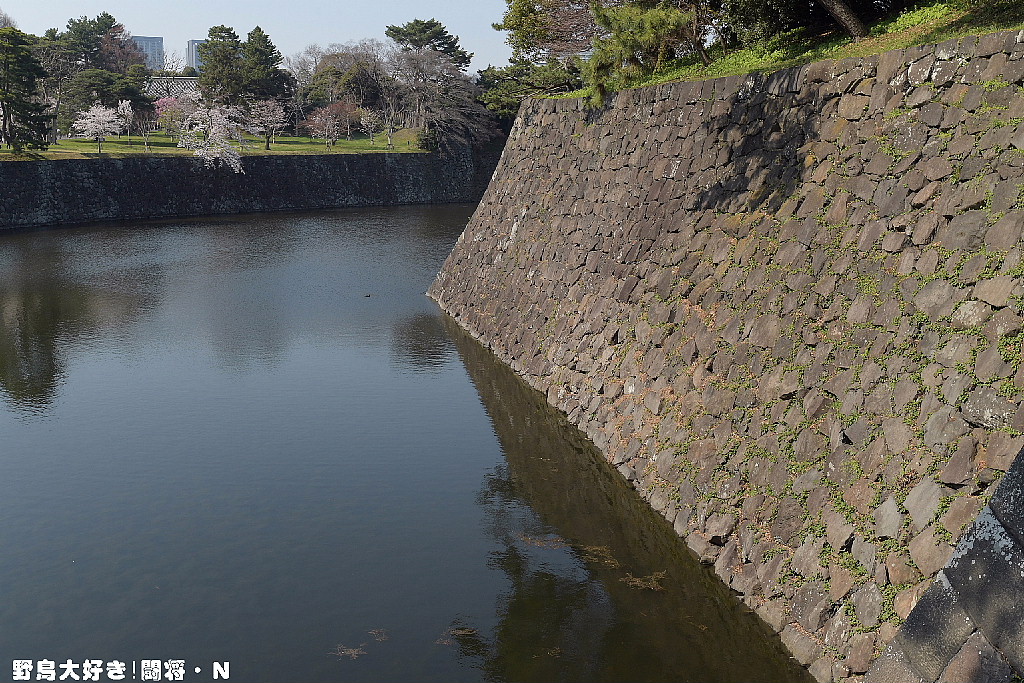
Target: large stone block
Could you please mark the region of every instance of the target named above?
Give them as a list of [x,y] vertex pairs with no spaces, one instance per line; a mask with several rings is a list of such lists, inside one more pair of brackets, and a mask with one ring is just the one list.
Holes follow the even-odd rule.
[[985,508],[973,526],[960,540],[948,566],[943,570],[951,591],[955,592],[957,603],[995,647],[1000,649],[1017,671],[1024,671],[1024,612],[1020,608],[1018,597],[1024,593],[1024,550],[1008,532],[989,508]]
[[989,507],[993,514],[1002,524],[1009,534],[1015,538],[1019,544],[1024,544],[1024,459],[1018,454],[990,500]]
[[957,594],[941,576],[924,595],[910,614],[892,644],[905,652],[914,670],[925,680],[934,681],[939,677],[950,661],[960,650],[971,634],[976,630],[976,626],[962,605]]
[[905,683],[932,683],[935,679],[922,677],[913,667],[907,653],[901,648],[892,643],[872,665],[863,679],[864,683],[892,683],[896,682]]
[[995,387],[983,386],[974,390],[969,396],[963,407],[963,414],[967,421],[973,425],[991,428],[998,428],[1007,425],[1017,409],[1017,404],[1005,397],[999,394]]
[[974,250],[981,246],[988,231],[988,218],[986,212],[979,210],[972,210],[962,214],[954,216],[947,224],[939,228],[935,236],[935,241],[945,247],[951,249]]
[[919,532],[931,523],[943,497],[948,494],[948,489],[938,484],[929,477],[925,477],[919,484],[912,489],[905,499],[904,506],[910,514],[914,530]]
[[992,646],[981,632],[976,632],[966,641],[961,649],[951,660],[938,679],[938,683],[1001,683],[1015,678],[1015,673],[1001,653]]

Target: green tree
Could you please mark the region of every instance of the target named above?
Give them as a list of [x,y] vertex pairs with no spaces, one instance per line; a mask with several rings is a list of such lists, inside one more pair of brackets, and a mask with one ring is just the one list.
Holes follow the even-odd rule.
[[287,96],[290,89],[291,76],[279,67],[284,58],[269,37],[258,25],[257,25],[249,34],[241,49],[243,88],[244,93],[258,100],[275,99]]
[[325,55],[307,84],[300,94],[302,102],[317,109],[339,101],[355,102],[357,106],[377,107],[381,98],[380,79],[377,72],[381,70],[380,56],[362,46],[354,46],[346,51]]
[[495,30],[507,31],[506,41],[512,48],[512,57],[507,67],[490,66],[479,73],[480,101],[497,116],[504,129],[509,130],[523,99],[534,96],[545,96],[577,90],[583,86],[580,55],[590,51],[593,39],[598,32],[588,0],[506,0],[507,7],[501,22],[492,25]]
[[53,43],[60,43],[63,50],[74,56],[74,60],[80,69],[95,68],[104,69],[124,74],[132,65],[145,64],[145,54],[140,50],[124,27],[109,13],[104,12],[91,19],[85,16],[67,21],[65,32],[59,32],[53,27],[44,34],[44,40]]
[[845,0],[729,0],[722,4],[720,23],[724,33],[732,35],[742,43],[747,45],[765,42],[789,30],[797,28],[810,28],[817,31],[827,30],[837,25],[853,38],[860,39],[869,35],[865,21],[875,20],[904,8],[909,4],[908,0],[875,0],[871,2],[851,2]]
[[507,6],[502,22],[493,24],[493,28],[500,31],[509,31],[505,41],[512,47],[514,61],[528,61],[542,64],[552,58],[560,60],[585,53],[590,50],[592,40],[597,34],[597,29],[590,6],[590,0],[506,0]]
[[82,112],[87,110],[97,103],[114,110],[122,100],[129,100],[136,112],[152,111],[153,99],[143,93],[144,82],[130,76],[99,69],[88,69],[80,72],[70,79],[65,90],[66,105],[59,114],[58,124],[61,130],[69,131],[73,122]]
[[435,19],[425,20],[415,19],[401,26],[388,25],[384,33],[404,50],[420,50],[427,49],[444,54],[457,67],[462,70],[469,66],[473,53],[466,52],[459,44],[459,38],[450,34],[444,25]]
[[45,149],[48,144],[48,131],[50,118],[43,103],[38,100],[37,82],[46,76],[46,72],[32,51],[33,37],[14,28],[9,27],[0,29],[0,142],[19,153],[24,149]]
[[244,63],[242,53],[242,43],[232,28],[221,25],[209,28],[207,41],[198,46],[199,57],[202,61],[202,67],[199,78],[199,85],[204,94],[216,101],[224,103],[234,103],[242,98]]
[[480,101],[500,118],[505,128],[509,128],[523,100],[528,97],[541,97],[580,89],[583,85],[579,60],[568,60],[561,62],[553,58],[541,64],[522,59],[513,59],[507,67],[490,66],[479,72],[478,84],[481,89]]
[[59,33],[54,28],[47,33],[47,37],[60,38],[66,42],[78,57],[79,62],[88,68],[97,67],[97,58],[101,36],[111,27],[116,24],[116,20],[107,13],[102,13],[92,20],[84,15],[77,19],[68,19],[65,32]]
[[302,90],[303,101],[314,107],[322,107],[339,100],[345,90],[345,72],[332,64],[319,69],[310,79],[308,83]]
[[85,68],[100,68],[102,59],[100,53],[102,40],[108,33],[118,25],[117,20],[106,11],[91,19],[85,16],[75,19],[68,20],[65,32],[58,34],[53,29],[47,33],[48,37],[59,37],[67,42],[78,56],[79,60]]
[[68,84],[72,78],[84,68],[76,51],[68,40],[59,36],[56,29],[50,29],[36,44],[34,51],[48,75],[40,81],[42,97],[49,105],[53,115],[49,141],[52,145],[57,142],[58,124],[64,108],[64,95]]
[[593,99],[595,103],[603,102],[609,88],[624,86],[650,75],[676,56],[676,48],[684,43],[700,42],[700,37],[693,36],[694,10],[687,11],[663,2],[648,8],[636,3],[612,7],[601,7],[595,3],[593,9],[596,23],[606,31],[606,35],[595,39],[593,53],[586,65],[585,73],[587,80],[594,88]]

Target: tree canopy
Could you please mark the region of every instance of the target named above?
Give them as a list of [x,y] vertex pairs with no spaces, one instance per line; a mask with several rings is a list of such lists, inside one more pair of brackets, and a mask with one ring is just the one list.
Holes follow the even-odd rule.
[[284,59],[270,37],[257,25],[248,35],[241,49],[243,90],[246,94],[259,100],[281,97],[288,92],[290,83],[287,73],[279,67]]
[[106,11],[91,19],[85,16],[68,21],[64,33],[51,28],[44,36],[47,40],[61,40],[74,55],[83,68],[96,68],[109,70],[118,73],[124,73],[133,64],[145,65],[145,55],[137,46],[123,25]]
[[145,80],[100,69],[87,69],[77,73],[68,81],[64,93],[66,105],[59,112],[58,126],[63,130],[68,131],[79,113],[89,109],[96,104],[115,109],[122,100],[128,100],[137,111],[152,110],[152,99],[143,93]]
[[429,20],[415,19],[401,26],[388,25],[384,33],[404,50],[419,50],[428,49],[446,55],[455,66],[462,70],[468,67],[474,54],[464,51],[459,44],[459,37],[451,35],[442,23],[433,18]]
[[501,22],[492,25],[495,30],[508,31],[506,41],[513,50],[513,61],[545,62],[551,59],[563,60],[567,57],[589,52],[593,38],[598,34],[590,0],[505,0],[508,6]]
[[280,68],[283,58],[267,34],[258,26],[251,30],[244,43],[231,27],[221,25],[209,28],[208,39],[198,48],[203,64],[199,74],[199,87],[212,98],[222,103],[235,104],[247,99],[269,99],[286,97],[290,89],[291,80],[287,72]]
[[709,18],[702,15],[698,3],[680,0],[674,3],[634,2],[612,7],[593,6],[595,21],[604,32],[593,41],[593,53],[586,65],[587,80],[595,87],[594,98],[598,101],[603,100],[607,85],[617,79],[638,80],[655,72],[681,51],[688,51],[699,55],[706,64],[710,60],[704,46],[710,26]]
[[71,123],[83,112],[99,101],[105,106],[114,107],[120,99],[129,99],[136,108],[147,109],[151,102],[141,94],[150,75],[145,65],[145,54],[140,50],[124,26],[108,13],[104,12],[91,19],[85,16],[68,20],[64,32],[51,27],[36,43],[34,50],[49,75],[40,81],[40,95],[49,104],[55,125],[50,134],[50,141],[55,143],[58,129],[69,131]]
[[232,102],[241,97],[243,80],[242,43],[234,29],[223,25],[219,25],[209,28],[207,40],[198,46],[198,54],[203,63],[199,78],[199,87],[217,101]]
[[509,0],[501,22],[493,24],[495,29],[509,32],[506,39],[513,52],[510,67],[486,70],[487,106],[507,113],[517,96],[543,93],[543,83],[550,83],[559,63],[569,75],[573,62],[582,62],[586,84],[592,86],[595,101],[601,100],[607,90],[642,81],[653,72],[678,59],[694,59],[709,64],[712,48],[725,51],[739,44],[746,46],[760,45],[798,29],[813,31],[813,35],[842,31],[857,40],[868,35],[867,23],[907,7],[911,0]]
[[47,74],[31,49],[35,38],[12,27],[0,28],[0,142],[19,152],[24,149],[44,149],[47,145],[50,116],[46,114],[46,106],[37,99],[37,81]]
[[336,112],[358,110],[362,128],[384,133],[389,139],[398,128],[418,128],[421,132],[421,143],[430,148],[448,150],[489,139],[499,131],[495,119],[478,100],[479,88],[443,50],[435,50],[430,41],[384,42],[373,40],[363,40],[355,43],[331,45],[326,49],[313,45],[288,61],[299,84],[293,104],[294,109],[308,112],[308,116],[316,119],[312,128],[324,134],[335,125]]

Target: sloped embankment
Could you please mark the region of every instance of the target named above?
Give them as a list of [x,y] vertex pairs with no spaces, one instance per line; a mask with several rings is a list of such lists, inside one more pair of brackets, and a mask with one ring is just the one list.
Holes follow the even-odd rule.
[[[858,678],[872,667],[875,680],[965,680],[971,671],[1024,671],[1022,629],[1010,582],[1022,532],[1010,505],[992,504],[954,556],[954,544],[972,524],[1024,444],[1022,329],[1024,191],[1024,34],[999,33],[843,62],[825,62],[768,75],[666,85],[621,93],[601,112],[588,112],[581,101],[537,101],[526,104],[483,201],[429,293],[443,308],[571,417],[702,558],[778,632],[791,651],[820,680]],[[1002,498],[1013,501],[1015,473],[1000,488]],[[938,575],[939,580],[902,631],[900,627]],[[979,560],[992,570],[970,573]]]

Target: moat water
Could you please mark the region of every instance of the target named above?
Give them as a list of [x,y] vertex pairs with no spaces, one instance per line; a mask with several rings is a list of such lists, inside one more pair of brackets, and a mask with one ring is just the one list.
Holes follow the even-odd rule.
[[449,320],[423,294],[467,221],[472,206],[442,206],[213,218],[21,232],[0,236],[0,680],[23,665],[83,675],[85,665],[107,681],[123,662],[126,680],[141,680],[154,664],[186,681],[228,680],[255,683],[486,681],[804,681],[806,676],[772,635],[694,560],[666,523],[641,502],[577,430]]

